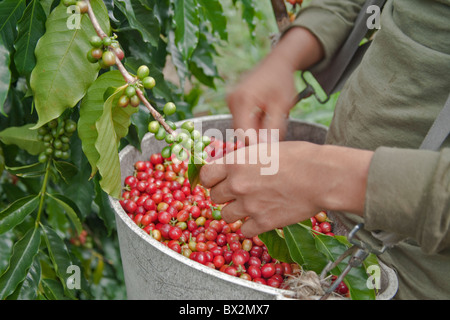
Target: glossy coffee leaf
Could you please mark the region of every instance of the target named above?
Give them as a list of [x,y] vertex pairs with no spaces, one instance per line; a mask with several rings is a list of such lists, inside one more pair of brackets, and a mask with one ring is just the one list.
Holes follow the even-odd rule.
[[32,71],[36,63],[36,59],[34,53],[37,42],[45,32],[45,24],[47,17],[45,12],[39,1],[31,1],[27,7],[22,17],[18,23],[18,35],[14,44],[15,50],[14,59],[15,65],[19,74],[27,77],[28,78]]
[[262,242],[263,241],[266,246],[271,257],[282,262],[293,263],[294,261],[291,256],[285,240],[280,233],[276,230],[272,230],[258,235]]
[[64,242],[56,232],[56,231],[51,228],[47,226],[43,226],[43,232],[44,238],[47,245],[47,249],[54,268],[56,274],[60,280],[60,284],[61,283],[67,296],[74,297],[70,290],[67,287],[67,281],[71,274],[67,272],[69,266],[74,264],[71,259],[70,254],[67,247]]
[[78,123],[78,134],[81,140],[82,145],[82,149],[88,160],[91,166],[91,177],[98,171],[97,164],[100,157],[95,145],[99,135],[99,131],[97,130],[96,123],[103,114],[103,112],[105,101],[111,94],[109,94],[105,99],[104,95],[109,88],[115,88],[120,87],[126,84],[125,80],[119,71],[115,70],[104,73],[96,79],[89,89],[86,95],[83,99],[80,106],[80,117]]
[[44,143],[38,139],[38,135],[37,130],[32,130],[33,124],[28,124],[23,126],[17,127],[10,127],[0,132],[0,139],[3,143],[8,144],[13,144],[25,150],[32,155],[36,155],[40,153],[45,150]]
[[38,207],[39,201],[39,197],[35,195],[29,195],[14,202],[10,204],[7,208],[0,212],[0,235],[10,230],[20,223]]
[[316,248],[315,239],[311,232],[311,229],[301,224],[292,224],[294,225],[287,226],[283,228],[285,238],[288,249],[293,260],[307,270],[312,270],[319,274],[321,272],[328,262],[327,258]]
[[48,196],[62,207],[73,224],[78,234],[80,234],[83,229],[81,221],[82,215],[76,204],[70,199],[67,197],[61,194],[51,194],[47,193]]
[[[36,65],[31,74],[30,83],[33,92],[35,106],[39,119],[36,128],[60,116],[66,109],[74,107],[81,98],[85,95],[87,90],[96,79],[99,69],[99,65],[90,63],[86,58],[86,54],[91,48],[89,40],[95,33],[88,15],[71,12],[71,7],[65,7],[62,3],[51,12],[46,23],[46,32],[40,39],[36,47],[35,53],[37,61]],[[103,1],[99,0],[92,0],[91,4],[101,27],[108,34],[110,33],[109,16]]]
[[118,151],[120,139],[126,136],[131,122],[131,115],[137,111],[137,108],[130,107],[122,108],[117,105],[118,100],[123,93],[127,85],[115,89],[117,90],[105,101],[101,117],[96,121],[95,126],[98,133],[97,139],[95,143],[95,147],[99,155],[96,165],[101,176],[100,185],[105,192],[116,198],[120,197],[121,187],[121,180],[120,182],[121,172]]
[[33,262],[34,258],[38,252],[40,243],[40,229],[33,226],[20,240],[15,243],[11,257],[9,261],[9,265],[7,269],[0,277],[0,299],[4,299],[13,293],[18,285],[26,278],[29,269]]
[[17,29],[16,27],[17,23],[21,18],[25,10],[26,6],[26,0],[5,0],[0,3],[0,38],[2,38],[4,44],[9,52],[12,52],[13,48],[14,41],[17,35]]
[[1,37],[0,38],[0,113],[5,114],[4,107],[4,103],[7,97],[10,85],[11,79],[11,73],[9,68],[10,60],[10,54],[5,46]]
[[199,31],[199,15],[196,0],[175,0],[174,9],[175,7],[174,17],[176,26],[175,33],[175,42],[181,53],[184,60],[188,60],[191,56],[198,43]]
[[[363,266],[352,268],[346,276],[344,280],[350,292],[351,299],[356,300],[375,300],[375,292],[373,289],[369,289],[367,285],[368,276]],[[349,248],[343,242],[334,237],[318,234],[315,237],[317,249],[325,255],[330,261],[334,261],[344,253]],[[348,258],[343,260],[335,269],[330,272],[333,274],[339,276],[347,265]]]

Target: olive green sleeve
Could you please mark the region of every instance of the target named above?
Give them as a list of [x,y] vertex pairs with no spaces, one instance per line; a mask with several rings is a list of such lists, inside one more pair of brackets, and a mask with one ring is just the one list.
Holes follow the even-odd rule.
[[306,28],[315,35],[323,46],[325,55],[323,59],[310,70],[318,71],[326,66],[330,60],[346,39],[351,30],[358,15],[365,1],[363,0],[314,0],[307,6],[300,11],[290,28],[296,26]]
[[420,150],[380,147],[375,152],[370,167],[366,195],[366,202],[364,216],[365,228],[372,231],[379,230],[401,234],[413,239],[419,244],[425,253],[435,253],[450,247],[450,148],[445,148],[438,152]]

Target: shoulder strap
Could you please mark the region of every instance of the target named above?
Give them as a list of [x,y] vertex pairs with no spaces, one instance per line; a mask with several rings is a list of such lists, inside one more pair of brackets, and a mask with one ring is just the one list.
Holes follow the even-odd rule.
[[422,143],[419,149],[423,149],[437,151],[441,146],[449,134],[450,132],[450,94],[444,106],[444,107],[438,115]]
[[371,41],[361,45],[360,44],[369,30],[367,26],[367,9],[371,6],[375,5],[382,8],[387,0],[366,0],[359,13],[354,23],[352,30],[344,43],[326,67],[319,72],[312,73],[316,81],[320,84],[321,88],[326,95],[326,99],[320,98],[313,88],[304,77],[302,72],[302,77],[307,87],[295,97],[294,104],[308,97],[314,93],[319,102],[324,103],[328,100],[330,95],[342,89],[343,85],[350,75],[360,63],[364,54],[370,45]]

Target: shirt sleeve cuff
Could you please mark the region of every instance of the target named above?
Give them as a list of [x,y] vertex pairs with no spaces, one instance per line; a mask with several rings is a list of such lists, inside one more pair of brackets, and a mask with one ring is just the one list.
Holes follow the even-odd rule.
[[450,225],[450,186],[450,149],[445,149],[440,152],[435,152],[422,150],[402,149],[381,147],[376,150],[370,165],[367,186],[364,216],[365,228],[371,231],[380,230],[405,235],[415,240],[421,247],[424,252],[434,253],[450,245],[449,229]]

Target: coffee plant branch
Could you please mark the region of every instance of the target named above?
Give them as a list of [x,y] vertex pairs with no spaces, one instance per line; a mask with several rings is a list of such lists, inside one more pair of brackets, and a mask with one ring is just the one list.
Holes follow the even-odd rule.
[[[136,93],[141,101],[148,110],[155,120],[157,120],[165,130],[165,131],[174,136],[176,136],[176,132],[166,123],[163,116],[159,113],[156,110],[145,97],[143,91],[136,87]],[[128,84],[135,84],[138,80],[137,78],[132,76],[126,69],[119,58],[117,57],[117,53],[113,47],[109,46],[110,51],[114,53],[116,57],[116,65],[118,69]],[[87,4],[88,8],[87,12],[91,22],[98,36],[102,39],[108,36],[101,28],[93,10],[89,0],[85,0]]]

